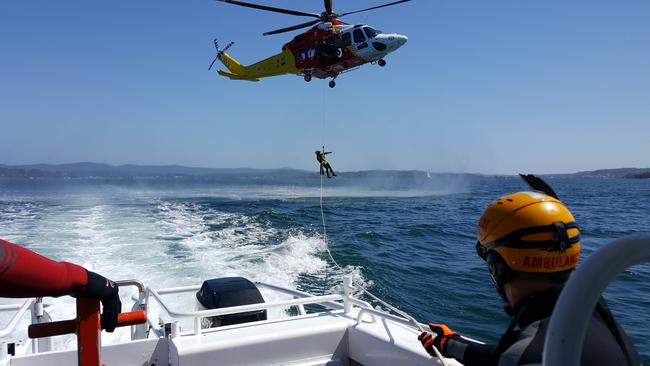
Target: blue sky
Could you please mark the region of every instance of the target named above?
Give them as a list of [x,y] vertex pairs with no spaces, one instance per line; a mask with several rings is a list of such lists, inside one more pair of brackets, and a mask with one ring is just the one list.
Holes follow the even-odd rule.
[[[513,173],[520,172],[549,173],[619,167],[650,167],[650,2],[643,0],[619,1],[534,1],[524,0],[478,1],[422,0],[343,18],[350,23],[367,23],[385,31],[408,35],[409,43],[388,58],[385,69],[372,64],[338,78],[336,89],[328,89],[325,82],[317,79],[308,84],[295,75],[272,78],[256,83],[230,81],[206,70],[214,54],[212,39],[237,42],[229,53],[245,65],[277,52],[296,32],[264,38],[260,33],[309,20],[288,15],[268,13],[211,1],[81,1],[44,1],[22,0],[0,2],[0,164],[91,162],[118,164],[176,164],[211,167],[290,167],[308,169],[315,168],[314,150],[324,144],[334,152],[330,160],[336,170],[391,169],[415,169],[448,172]],[[323,8],[321,0],[282,1],[258,0],[265,4],[318,12]],[[341,12],[382,4],[381,0],[334,0],[334,9]]]

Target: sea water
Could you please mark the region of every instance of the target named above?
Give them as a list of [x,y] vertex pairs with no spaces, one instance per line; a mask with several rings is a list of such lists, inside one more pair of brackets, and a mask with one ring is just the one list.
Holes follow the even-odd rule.
[[[205,279],[229,276],[238,276],[320,294],[339,290],[342,274],[352,274],[356,283],[424,322],[444,322],[459,333],[494,343],[509,324],[501,300],[491,284],[484,262],[474,253],[477,220],[489,202],[501,195],[528,189],[517,177],[481,177],[433,178],[417,185],[396,180],[360,184],[344,176],[322,182],[317,178],[300,182],[280,181],[250,183],[187,179],[0,179],[0,237],[52,258],[77,263],[113,279],[138,279],[155,288],[200,284]],[[650,180],[557,178],[548,180],[571,209],[582,230],[582,258],[613,240],[633,233],[650,233]],[[639,265],[628,270],[611,284],[604,295],[617,319],[634,341],[644,360],[650,362],[650,265]],[[66,319],[75,316],[72,298],[46,298],[53,319]],[[125,329],[103,336],[106,344],[130,337]],[[121,290],[124,311],[131,309],[133,290]],[[74,348],[74,337],[57,337],[56,346]],[[192,307],[192,295],[171,300],[174,305]],[[8,316],[0,314],[0,327],[4,326]],[[331,252],[340,269],[328,258],[327,249]],[[277,299],[275,295],[265,292],[266,301]],[[269,316],[287,316],[277,309]],[[17,300],[0,299],[0,303],[13,303]],[[24,337],[24,329],[13,337]]]

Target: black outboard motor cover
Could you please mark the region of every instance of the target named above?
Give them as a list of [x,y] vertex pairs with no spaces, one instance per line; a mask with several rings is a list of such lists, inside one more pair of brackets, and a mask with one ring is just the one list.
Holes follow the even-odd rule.
[[[201,288],[196,294],[197,299],[201,305],[208,309],[213,309],[252,304],[261,303],[265,302],[258,288],[250,280],[240,277],[227,277],[204,281]],[[222,326],[262,320],[267,320],[267,315],[266,310],[260,310],[241,313],[216,316],[210,318],[214,326]]]

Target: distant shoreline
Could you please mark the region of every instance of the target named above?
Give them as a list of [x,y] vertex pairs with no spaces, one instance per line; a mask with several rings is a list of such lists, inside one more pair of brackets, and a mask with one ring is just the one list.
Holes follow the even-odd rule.
[[[247,179],[285,179],[293,177],[297,179],[308,179],[318,175],[317,169],[311,171],[288,168],[268,169],[242,168],[212,168],[190,167],[175,165],[152,166],[148,165],[134,165],[130,164],[116,166],[107,164],[85,163],[58,164],[0,165],[0,178],[11,178],[40,179],[42,178],[61,179],[175,179],[209,180],[246,178]],[[448,173],[431,173],[426,171],[412,170],[365,170],[352,172],[340,172],[338,179],[353,178],[364,178],[368,179],[379,178],[402,178],[420,180],[435,178],[498,176],[505,176],[496,174]],[[562,174],[539,174],[549,178],[595,178],[610,179],[615,178],[638,179],[650,179],[650,168],[619,168],[615,169],[605,169]]]
[[625,178],[642,179],[650,179],[650,171],[646,171],[646,172],[635,174],[629,174],[625,176]]

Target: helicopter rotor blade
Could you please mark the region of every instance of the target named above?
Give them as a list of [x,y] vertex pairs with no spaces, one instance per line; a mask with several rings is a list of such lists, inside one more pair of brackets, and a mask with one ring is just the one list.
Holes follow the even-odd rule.
[[324,3],[325,11],[328,15],[332,15],[332,0],[324,0]]
[[286,32],[311,26],[316,24],[320,22],[322,20],[318,19],[316,20],[315,20],[300,24],[288,27],[275,30],[263,33],[264,36],[272,35]]
[[208,70],[212,70],[211,69],[218,58],[218,54],[212,61],[208,69]]
[[320,18],[320,14],[303,12],[294,10],[280,8],[262,5],[250,3],[234,0],[216,0],[218,1],[236,5],[257,9],[292,15],[301,16],[306,16]]
[[401,1],[396,1],[394,2],[381,5],[368,8],[360,10],[339,14],[338,17],[339,17],[351,14],[363,12],[375,9],[381,8],[398,4],[410,1],[412,0],[399,0]]
[[208,69],[208,70],[212,70],[211,69],[218,58],[219,56],[219,50],[218,41],[216,37],[213,42],[214,44],[215,49],[217,53],[217,54],[213,60],[212,61]]
[[234,45],[234,42],[230,42],[227,46],[223,48],[220,52],[222,54],[227,50]]
[[222,49],[219,49],[219,46],[218,41],[215,37],[214,42],[214,46],[217,53],[215,57],[212,61],[208,69],[210,71],[217,59],[221,59],[220,58],[225,52],[227,50],[234,45],[234,42],[230,42],[227,46]]

